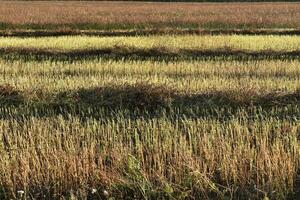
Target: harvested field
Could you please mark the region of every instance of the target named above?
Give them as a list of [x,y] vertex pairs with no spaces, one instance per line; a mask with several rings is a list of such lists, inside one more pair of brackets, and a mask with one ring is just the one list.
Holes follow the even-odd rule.
[[225,199],[282,200],[297,199],[300,195],[300,69],[299,3],[166,3],[124,2],[76,2],[54,1],[32,2],[18,1],[14,2],[2,1],[0,7],[0,62],[0,199],[98,200],[127,199]]
[[299,17],[300,19],[300,3],[228,3],[224,4],[208,3],[160,3],[126,2],[51,2],[47,1],[43,2],[2,1],[0,7],[0,29],[8,30],[19,29],[25,29],[44,30],[45,33],[49,30],[111,30],[150,29],[164,29],[168,28],[175,29],[189,28],[216,29],[220,30],[227,29],[246,29],[271,28],[298,29],[300,26]]
[[187,198],[205,198],[216,197],[221,198],[231,195],[235,198],[244,198],[249,197],[257,199],[267,196],[272,199],[295,197],[298,185],[297,176],[300,163],[299,129],[300,95],[299,89],[300,81],[299,60],[287,61],[283,60],[217,61],[176,61],[170,62],[97,60],[91,61],[63,62],[9,61],[1,60],[0,97],[1,156],[0,160],[1,198],[6,199],[18,197],[20,190],[31,196],[38,198],[42,196],[53,199],[58,199],[58,195],[70,196],[75,195],[83,199],[90,197],[98,199],[109,197],[122,198],[126,196],[140,198],[173,197],[180,200],[182,194]]

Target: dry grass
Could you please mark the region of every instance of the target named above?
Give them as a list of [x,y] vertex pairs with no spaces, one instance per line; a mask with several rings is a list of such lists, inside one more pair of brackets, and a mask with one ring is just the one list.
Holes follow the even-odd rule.
[[170,106],[171,101],[171,97],[172,91],[162,86],[157,86],[149,84],[141,83],[143,84],[127,85],[116,86],[106,87],[98,87],[86,89],[81,89],[78,91],[76,91],[73,98],[77,100],[76,103],[83,103],[89,105],[98,106],[121,107],[132,109],[136,108],[143,109],[147,109],[154,110],[160,107]]
[[195,58],[230,57],[238,59],[251,58],[289,58],[294,59],[300,57],[300,37],[296,36],[276,36],[272,35],[264,36],[247,36],[233,35],[203,36],[187,35],[183,36],[167,35],[159,36],[119,37],[100,37],[78,36],[45,37],[39,38],[28,38],[6,37],[0,38],[0,56],[9,59],[17,59],[21,58],[30,59],[72,60],[78,59],[81,60],[88,58],[96,58],[137,59],[172,59],[177,58],[186,59]]
[[21,103],[23,101],[23,97],[19,91],[12,86],[8,84],[4,84],[6,85],[0,85],[0,105],[7,105],[17,104]]
[[193,51],[210,50],[221,50],[229,52],[233,50],[258,51],[272,51],[285,52],[289,51],[300,50],[300,36],[275,36],[271,35],[263,36],[251,36],[229,35],[207,36],[183,35],[185,36],[167,35],[162,36],[153,36],[123,37],[100,37],[78,36],[47,37],[37,38],[25,38],[11,37],[7,38],[3,37],[0,38],[0,49],[10,49],[8,48],[40,49],[46,51],[61,52],[65,52],[73,50],[83,50],[114,49],[116,53],[121,52],[128,52],[140,50],[149,50],[151,54],[151,49],[163,52],[176,52],[181,49],[188,49]]
[[79,36],[77,35],[86,36],[141,36],[164,35],[189,35],[187,34],[196,35],[283,35],[300,35],[300,29],[276,29],[272,28],[264,29],[218,29],[210,29],[188,28],[174,29],[170,28],[158,29],[152,28],[154,29],[143,29],[121,30],[60,30],[0,30],[0,37],[32,37],[67,36]]
[[299,102],[300,98],[299,85],[300,81],[299,60],[287,61],[274,60],[252,61],[182,61],[170,62],[93,60],[70,63],[66,62],[34,61],[24,62],[19,60],[10,63],[0,59],[0,94],[8,99],[17,95],[25,97],[19,105],[0,104],[0,199],[86,199],[227,199],[261,199],[265,197],[272,199],[294,199],[299,195],[300,135],[299,117],[300,109]]
[[107,29],[150,28],[164,28],[168,27],[177,28],[193,28],[197,27],[222,29],[231,28],[299,28],[300,8],[300,3],[228,3],[224,4],[208,3],[153,3],[131,2],[25,2],[19,1],[15,2],[3,1],[0,7],[0,23],[2,23],[2,28],[20,28],[39,29],[43,28],[58,29]]
[[[107,199],[111,197],[118,199],[154,199],[161,198],[186,199],[223,199],[227,198],[242,199],[261,199],[265,196],[275,199],[284,199],[293,194],[296,173],[299,168],[299,123],[271,118],[256,121],[248,120],[246,115],[221,123],[215,120],[178,118],[173,120],[164,116],[153,119],[129,119],[121,113],[115,113],[117,119],[103,119],[99,121],[92,118],[83,121],[79,118],[73,116],[66,119],[60,116],[47,118],[38,118],[34,117],[24,118],[22,122],[15,120],[4,120],[0,122],[1,135],[0,179],[1,179],[0,194],[1,199],[13,199],[20,198],[18,191],[25,191],[24,197],[39,199],[71,199],[71,196],[76,196],[80,199]],[[92,193],[92,189],[97,189],[96,193]],[[108,191],[105,198],[104,190]]]
[[[19,91],[10,85],[0,85],[0,102],[3,107],[18,103],[27,103],[35,106],[41,104],[46,104],[50,110],[53,105],[58,106],[65,110],[66,106],[95,108],[126,109],[133,110],[137,109],[152,112],[161,108],[175,108],[180,105],[187,107],[195,106],[204,107],[220,107],[224,106],[244,108],[250,106],[270,107],[277,106],[298,105],[300,98],[300,88],[293,91],[274,90],[270,91],[252,87],[243,87],[228,89],[224,91],[220,90],[200,91],[196,91],[193,93],[176,91],[176,89],[157,84],[152,84],[140,82],[133,84],[113,85],[97,87],[81,88],[77,90],[65,91],[55,94],[40,91],[39,96],[32,97],[29,91]],[[51,97],[45,101],[45,96]]]
[[90,50],[73,50],[65,52],[43,49],[6,48],[4,49],[0,48],[0,56],[8,60],[15,60],[19,59],[32,60],[55,60],[59,61],[63,60],[68,61],[72,61],[86,59],[99,59],[101,58],[118,60],[122,59],[127,60],[129,59],[134,60],[142,60],[146,59],[157,60],[169,60],[180,59],[184,60],[201,59],[215,59],[227,57],[238,60],[251,59],[298,59],[300,56],[300,50],[288,51],[277,51],[269,50],[255,51],[239,50],[229,49],[225,50],[221,49],[211,50],[202,50],[180,49],[175,52],[163,48],[143,49],[139,49],[124,47],[118,47],[116,48],[110,48]]
[[[300,194],[300,80],[299,59],[284,60],[282,52],[299,57],[299,40],[297,36],[234,36],[213,36],[113,37],[102,38],[96,37],[0,38],[0,99],[0,199],[182,199],[297,199]],[[0,20],[2,28],[107,29],[158,27],[187,27],[246,28],[274,27],[299,28],[300,4],[276,3],[241,3],[219,4],[172,3],[58,2],[3,2],[0,6]],[[216,60],[195,60],[188,58],[183,60],[159,61],[147,60],[150,56],[157,57],[164,55],[211,55],[212,53],[224,56]],[[276,54],[283,60],[237,60],[231,56],[245,53],[253,55],[257,53]],[[121,60],[99,59],[99,53],[123,56]],[[72,62],[54,60],[61,56],[70,56]],[[96,55],[98,59],[86,60],[82,57],[91,54]],[[141,55],[145,60],[123,59]],[[25,61],[19,59],[19,55],[33,57]],[[8,53],[14,60],[7,61]],[[40,54],[43,60],[35,60]]]

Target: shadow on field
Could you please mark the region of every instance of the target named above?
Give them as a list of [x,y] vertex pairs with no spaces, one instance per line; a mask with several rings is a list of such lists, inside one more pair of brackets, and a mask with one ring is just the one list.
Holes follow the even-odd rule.
[[56,102],[62,103],[67,102],[74,104],[81,104],[86,106],[99,107],[108,107],[113,108],[117,107],[124,108],[131,110],[138,109],[144,109],[150,112],[163,107],[166,108],[171,106],[172,98],[172,91],[162,86],[156,86],[149,84],[137,84],[135,85],[126,85],[106,87],[83,88],[76,91],[63,92],[58,94],[56,98]]
[[[212,90],[207,92],[201,92],[193,94],[188,94],[180,93],[171,88],[159,85],[147,84],[141,84],[129,85],[83,88],[72,91],[66,91],[55,94],[41,94],[42,97],[30,98],[30,94],[19,91],[10,85],[0,86],[0,107],[1,111],[0,118],[10,118],[26,116],[76,115],[84,118],[87,117],[98,118],[113,117],[118,113],[127,117],[152,117],[159,116],[163,114],[173,117],[183,116],[195,118],[201,117],[212,118],[220,118],[225,119],[233,115],[237,112],[244,111],[256,112],[255,110],[266,112],[266,116],[276,116],[280,118],[298,116],[300,101],[300,89],[291,92],[283,91],[268,91],[258,90],[254,88],[242,88],[223,91]],[[272,112],[273,114],[267,113]]]
[[[216,71],[212,72],[208,71],[192,71],[188,72],[188,71],[184,72],[180,71],[174,72],[164,72],[164,76],[171,78],[180,79],[185,79],[193,77],[200,77],[204,79],[208,79],[213,78],[220,77],[228,79],[236,79],[234,80],[249,78],[265,79],[269,78],[276,79],[280,79],[285,78],[291,80],[298,80],[300,76],[300,71],[295,70],[289,71],[281,70],[283,71],[262,71],[248,70],[250,71],[245,70],[237,71],[229,70],[227,71]],[[90,69],[86,70],[87,69],[67,69],[59,70],[55,69],[47,73],[43,72],[36,72],[37,75],[41,77],[48,77],[49,75],[52,77],[60,77],[58,78],[73,77],[71,78],[81,77],[90,78],[91,76],[102,75],[107,76],[111,76],[115,75],[115,72],[108,69],[102,70],[102,71]],[[118,73],[118,77],[126,77],[130,74],[131,75],[138,75],[142,76],[144,73],[142,72],[129,71],[125,74]],[[156,75],[158,71],[152,70],[154,71],[149,72],[148,76]]]
[[162,35],[167,35],[171,34],[178,35],[191,35],[189,34],[198,35],[232,35],[236,34],[243,35],[300,35],[300,30],[296,29],[213,29],[215,30],[207,29],[198,29],[187,28],[189,29],[182,28],[178,29],[170,28],[164,28],[160,29],[143,29],[121,30],[112,30],[108,31],[102,30],[85,30],[85,31],[73,29],[67,30],[51,30],[47,29],[43,30],[16,30],[12,29],[6,30],[0,30],[0,37],[47,37],[54,36],[52,37],[63,36],[98,36],[102,37],[129,36],[139,36]]
[[16,59],[41,61],[45,60],[58,61],[71,61],[87,59],[96,59],[103,58],[121,60],[175,60],[182,59],[182,60],[189,59],[207,59],[222,58],[243,60],[244,59],[296,59],[300,58],[300,50],[288,51],[281,51],[266,50],[256,51],[238,50],[229,48],[213,49],[206,49],[202,50],[196,49],[185,49],[171,50],[164,47],[158,47],[146,49],[137,48],[129,46],[120,46],[116,45],[110,48],[94,49],[71,50],[65,51],[54,49],[46,49],[28,48],[20,47],[0,48],[0,58],[7,60],[16,60]]
[[[294,187],[295,195],[293,196],[298,197],[300,196],[300,169],[298,169],[298,172],[296,176],[296,180],[294,184]],[[300,141],[300,135],[299,133],[299,138],[298,138]],[[292,200],[292,197],[291,198]]]
[[10,85],[0,85],[0,106],[7,106],[14,105],[18,105],[22,103],[24,103],[25,100],[23,95],[21,91],[17,90],[17,89]]
[[162,86],[157,86],[150,84],[137,84],[135,85],[114,86],[102,87],[97,87],[85,89],[80,89],[77,91],[65,92],[58,95],[59,100],[63,102],[65,96],[71,96],[65,94],[71,94],[75,104],[82,104],[95,106],[118,107],[124,107],[130,109],[138,108],[139,109],[154,110],[161,107],[167,108],[174,106],[194,106],[196,105],[200,107],[228,106],[233,107],[260,106],[264,107],[273,106],[284,106],[290,104],[297,104],[300,100],[300,89],[295,90],[294,92],[276,91],[268,91],[258,90],[254,88],[249,88],[229,89],[225,91],[212,90],[207,92],[201,92],[198,94],[186,94],[178,93],[173,89]]
[[300,91],[299,89],[293,92],[275,91],[261,91],[246,87],[246,88],[226,90],[227,91],[212,91],[210,92],[191,95],[177,96],[176,102],[186,105],[222,106],[240,107],[257,106],[265,107],[280,106],[285,106],[291,104],[299,104],[300,98]]

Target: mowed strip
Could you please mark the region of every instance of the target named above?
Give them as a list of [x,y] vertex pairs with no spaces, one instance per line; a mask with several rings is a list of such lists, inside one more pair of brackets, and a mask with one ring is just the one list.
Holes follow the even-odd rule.
[[126,107],[153,107],[157,105],[165,107],[176,107],[182,104],[186,107],[193,105],[200,107],[229,106],[235,107],[239,106],[243,107],[251,105],[268,107],[272,106],[299,105],[300,95],[299,87],[300,83],[299,61],[245,61],[241,62],[235,61],[202,61],[194,62],[188,61],[172,62],[130,61],[83,61],[71,63],[61,62],[22,62],[18,61],[10,62],[0,61],[0,78],[2,98],[0,102],[4,105],[30,103],[35,104],[46,103],[47,105],[52,104],[84,105],[90,107],[117,107],[122,105]]
[[262,56],[279,57],[284,56],[299,57],[300,53],[300,36],[276,36],[272,35],[262,36],[248,36],[230,35],[208,36],[186,35],[188,36],[165,35],[167,36],[158,36],[120,37],[99,37],[77,36],[46,37],[38,38],[30,38],[4,37],[0,38],[0,54],[5,55],[13,53],[15,55],[23,55],[58,56],[82,57],[89,56],[116,56],[125,57],[138,56],[147,57],[170,56],[180,57],[187,56],[194,56],[198,57],[205,56]]

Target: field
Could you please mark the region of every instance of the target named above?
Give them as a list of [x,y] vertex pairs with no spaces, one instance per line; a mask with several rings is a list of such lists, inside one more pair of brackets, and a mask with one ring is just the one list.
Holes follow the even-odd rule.
[[273,33],[294,33],[295,30],[299,35],[300,3],[223,3],[219,4],[213,3],[167,3],[133,2],[71,2],[67,1],[30,2],[18,1],[14,2],[8,1],[2,1],[0,8],[0,27],[2,35],[12,34],[15,35],[29,35],[78,34],[78,31],[84,30],[91,34],[112,34],[112,31],[130,34],[155,34],[163,32],[172,32],[180,33],[190,31],[190,32],[199,33],[216,30],[223,32],[230,31],[243,31],[247,33],[266,32],[270,31]]
[[0,6],[0,22],[2,30],[0,40],[0,199],[173,199],[300,199],[300,43],[298,14],[299,3],[156,3],[124,2],[2,2]]
[[0,54],[7,59],[18,59],[22,58],[27,59],[33,58],[37,59],[66,60],[80,60],[84,58],[95,58],[100,57],[119,59],[141,59],[164,60],[188,58],[207,58],[216,57],[247,58],[251,57],[260,58],[298,58],[300,50],[300,38],[297,36],[250,36],[230,35],[208,36],[187,35],[183,36],[168,35],[162,36],[109,37],[101,37],[67,36],[54,38],[49,37],[37,38],[27,38],[5,37],[1,38],[0,49]]

